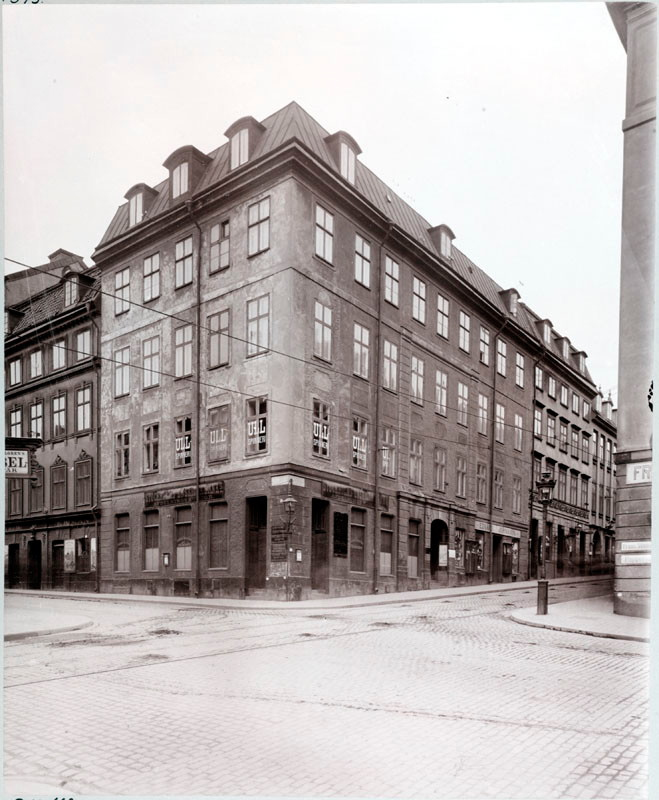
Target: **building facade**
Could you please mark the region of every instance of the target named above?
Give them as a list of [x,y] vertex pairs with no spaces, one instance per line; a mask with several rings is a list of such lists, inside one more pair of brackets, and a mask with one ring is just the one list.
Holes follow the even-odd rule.
[[[5,372],[6,430],[8,437],[41,439],[43,443],[34,453],[31,479],[13,477],[6,480],[5,551],[5,585],[10,588],[56,588],[84,591],[96,590],[98,573],[99,469],[98,351],[100,308],[96,279],[79,256],[61,250],[51,255],[49,264],[20,274],[26,285],[21,287],[18,277],[11,277],[12,293],[29,298],[5,309]],[[45,283],[46,289],[33,291]]]
[[[294,102],[261,122],[242,117],[224,133],[228,141],[208,155],[189,145],[178,149],[163,163],[169,177],[155,187],[137,183],[128,192],[94,254],[103,292],[101,359],[102,452],[107,466],[101,476],[100,590],[104,591],[239,597],[258,594],[295,600],[319,592],[339,595],[522,580],[535,575],[543,550],[565,572],[570,541],[588,530],[576,569],[590,569],[589,511],[582,481],[592,481],[592,464],[583,461],[581,437],[577,459],[553,462],[577,475],[577,493],[552,508],[557,534],[544,544],[532,525],[539,512],[530,493],[539,453],[548,467],[553,453],[535,445],[535,412],[543,403],[561,416],[561,397],[542,402],[536,372],[544,368],[586,404],[597,395],[581,352],[553,332],[555,353],[545,345],[540,321],[513,289],[503,290],[453,244],[454,234],[446,224],[431,226],[361,163],[357,141],[342,130],[331,135]],[[589,431],[593,418],[581,408],[566,413],[570,430]]]
[[606,4],[627,55],[627,80],[625,117],[622,124],[624,139],[623,161],[619,370],[618,377],[618,418],[619,432],[616,523],[618,531],[614,589],[614,609],[616,613],[641,616],[650,615],[651,550],[652,408],[655,319],[655,230],[656,208],[655,184],[656,144],[656,6],[650,3],[623,3]]

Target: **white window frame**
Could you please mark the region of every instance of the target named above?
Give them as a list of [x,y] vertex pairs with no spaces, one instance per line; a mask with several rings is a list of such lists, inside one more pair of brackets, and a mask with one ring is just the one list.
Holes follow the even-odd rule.
[[448,340],[449,336],[450,306],[450,301],[440,294],[438,294],[437,315],[437,334],[442,337]]
[[443,416],[447,416],[448,375],[444,371],[437,369],[436,371],[435,412]]
[[117,316],[129,311],[130,307],[130,266],[117,271],[114,276],[115,280],[114,303],[114,315]]
[[172,198],[176,198],[188,192],[189,188],[189,166],[187,160],[177,165],[172,172]]
[[174,334],[175,374],[176,379],[192,375],[193,324],[186,324],[175,329]]
[[411,359],[411,389],[410,391],[411,401],[419,405],[423,405],[424,397],[424,375],[425,367],[424,360],[412,354]]
[[458,393],[457,397],[458,401],[457,410],[457,424],[467,426],[468,424],[468,402],[469,390],[468,385],[458,381]]
[[355,281],[363,285],[367,288],[370,288],[371,248],[370,242],[359,234],[355,234],[354,274]]
[[143,389],[159,386],[160,382],[160,337],[157,335],[146,338],[142,342],[143,370]]
[[333,262],[334,215],[322,206],[317,203],[316,208],[315,231],[315,255],[332,265]]
[[231,135],[230,144],[230,148],[231,170],[235,169],[248,161],[249,153],[249,132],[247,128],[243,128]]
[[115,398],[124,396],[130,394],[130,346],[126,346],[114,351],[114,396]]
[[518,387],[524,388],[525,368],[525,358],[521,353],[517,352],[516,354],[515,377],[515,382]]
[[270,295],[266,294],[248,301],[246,307],[247,329],[247,336],[246,357],[252,357],[257,356],[268,352],[269,348],[270,334]]
[[400,266],[396,261],[387,255],[385,258],[385,300],[395,306],[399,307],[399,294]]
[[426,300],[427,288],[426,283],[414,276],[413,275],[412,296],[412,318],[425,325],[426,315]]
[[459,348],[468,354],[470,351],[470,327],[471,321],[470,316],[461,310],[459,313]]
[[369,362],[370,332],[368,328],[355,321],[353,329],[353,374],[368,380],[369,376]]
[[332,361],[332,308],[324,304],[318,300],[314,300],[314,356],[328,362]]
[[247,210],[248,216],[248,257],[254,256],[267,250],[270,246],[270,197],[268,196],[249,206]]
[[490,362],[490,330],[481,325],[480,327],[479,348],[479,357],[480,363],[488,366]]
[[398,386],[398,346],[386,339],[383,341],[383,387],[391,391],[397,392]]
[[144,302],[148,302],[157,298],[160,296],[160,271],[159,252],[144,258],[143,263],[143,298]]

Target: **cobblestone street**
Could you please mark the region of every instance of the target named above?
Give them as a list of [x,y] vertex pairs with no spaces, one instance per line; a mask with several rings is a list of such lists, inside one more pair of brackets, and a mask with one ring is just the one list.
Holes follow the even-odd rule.
[[[307,797],[504,798],[644,798],[646,791],[646,765],[648,645],[521,626],[506,616],[512,609],[533,605],[535,597],[526,590],[419,602],[323,611],[252,611],[53,599],[50,603],[64,613],[87,615],[95,622],[83,630],[5,644],[5,776],[41,779],[74,794],[189,795],[258,795]],[[572,600],[594,591],[585,586],[563,586],[553,591],[554,600]]]

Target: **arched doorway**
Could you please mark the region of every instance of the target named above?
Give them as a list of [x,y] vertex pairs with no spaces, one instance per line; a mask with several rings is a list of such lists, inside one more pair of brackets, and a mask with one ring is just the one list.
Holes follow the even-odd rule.
[[431,523],[430,540],[430,565],[431,579],[436,580],[439,578],[441,570],[448,570],[448,525],[442,520],[435,520]]

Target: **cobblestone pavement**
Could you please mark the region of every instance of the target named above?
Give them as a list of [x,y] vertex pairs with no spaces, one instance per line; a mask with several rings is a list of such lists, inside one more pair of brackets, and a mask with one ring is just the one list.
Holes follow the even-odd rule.
[[[372,607],[295,613],[159,606],[146,611],[128,603],[112,605],[56,598],[63,612],[89,615],[95,623],[84,630],[5,644],[5,776],[39,776],[71,794],[425,798],[627,798],[637,800],[646,796],[648,644],[604,639],[518,625],[505,616],[512,608],[533,605],[534,595],[521,591]],[[570,600],[597,591],[584,585],[554,589],[555,600]]]

